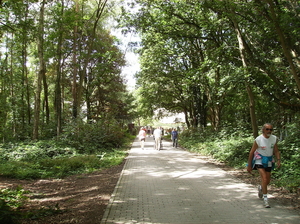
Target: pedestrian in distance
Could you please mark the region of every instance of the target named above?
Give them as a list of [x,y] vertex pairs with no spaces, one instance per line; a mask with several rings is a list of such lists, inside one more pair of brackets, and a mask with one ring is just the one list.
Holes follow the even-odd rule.
[[171,133],[171,138],[173,143],[173,147],[176,147],[177,149],[178,141],[178,130],[177,132],[176,128],[174,128]]
[[267,193],[268,193],[267,188],[270,182],[271,176],[271,172],[274,167],[275,162],[273,156],[275,155],[277,163],[277,168],[279,168],[281,164],[280,157],[280,153],[277,144],[278,140],[276,136],[272,134],[273,128],[272,124],[267,123],[262,126],[262,134],[256,138],[251,149],[249,154],[247,171],[252,175],[252,170],[258,170],[261,178],[261,185],[258,186],[258,194],[259,198],[263,198],[264,206],[269,209],[270,207],[268,200]]
[[155,129],[153,133],[154,138],[155,142],[155,146],[153,147],[157,150],[160,150],[161,149],[161,145],[162,131],[160,127],[159,127]]
[[138,135],[140,142],[141,147],[144,151],[144,145],[146,137],[146,132],[143,127],[141,127]]

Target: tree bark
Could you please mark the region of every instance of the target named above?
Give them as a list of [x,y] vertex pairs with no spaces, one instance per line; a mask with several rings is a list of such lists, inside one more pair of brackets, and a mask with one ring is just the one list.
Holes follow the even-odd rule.
[[[76,120],[78,113],[78,107],[79,109],[78,102],[77,83],[78,70],[77,61],[77,51],[78,33],[78,28],[77,23],[74,27],[74,31],[73,48],[73,70],[72,91],[73,103],[72,101],[73,106],[72,111],[72,115]],[[75,8],[76,18],[78,18],[78,14],[79,8],[78,10],[79,5],[78,4],[78,0],[76,0],[75,3]],[[78,22],[76,21],[75,21],[76,23]]]
[[[246,89],[249,99],[249,107],[251,120],[251,124],[253,133],[253,137],[256,138],[258,135],[258,129],[256,117],[255,108],[255,100],[253,92],[251,87],[247,81],[245,81]],[[244,40],[240,31],[238,23],[233,19],[231,18],[232,21],[234,26],[234,29],[236,33],[238,41],[240,54],[243,66],[247,72],[248,69],[248,65],[246,57],[245,50]]]
[[[61,133],[62,129],[62,108],[61,79],[61,70],[62,50],[62,44],[63,34],[62,25],[62,21],[60,21],[58,25],[59,25],[59,34],[57,48],[57,63],[56,72],[57,74],[55,86],[55,108],[56,120],[56,124],[57,130],[56,131],[58,137]],[[61,17],[63,17],[64,11],[64,1],[62,0],[61,3],[62,4],[61,9]]]
[[43,39],[44,33],[44,16],[45,0],[43,0],[41,3],[40,13],[39,17],[38,40],[37,38],[38,46],[39,67],[39,72],[37,73],[36,82],[35,104],[34,107],[34,117],[33,136],[33,140],[38,140],[39,136],[40,113],[41,96],[42,86],[42,80],[45,73],[44,50],[44,46],[43,48],[44,43]]
[[81,76],[79,88],[78,95],[80,99],[82,95],[82,81],[85,80],[86,90],[87,91],[85,95],[86,96],[87,112],[87,119],[91,119],[91,110],[89,97],[90,93],[88,91],[89,82],[93,80],[92,79],[87,71],[87,68],[90,61],[93,48],[96,36],[96,30],[100,19],[103,13],[107,3],[107,0],[100,0],[98,3],[95,15],[95,21],[93,25],[93,27],[89,36],[88,42],[87,44],[88,48],[87,50],[87,54],[84,60],[82,73]]

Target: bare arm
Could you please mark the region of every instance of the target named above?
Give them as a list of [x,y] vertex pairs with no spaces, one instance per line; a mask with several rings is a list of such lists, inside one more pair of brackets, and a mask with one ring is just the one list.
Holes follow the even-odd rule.
[[276,156],[277,162],[277,168],[279,168],[281,164],[280,157],[280,153],[278,149],[277,142],[274,146],[274,155]]
[[254,142],[251,149],[249,153],[248,164],[247,170],[250,174],[252,171],[252,162],[254,154],[254,153],[258,147],[257,143],[256,142],[255,140]]

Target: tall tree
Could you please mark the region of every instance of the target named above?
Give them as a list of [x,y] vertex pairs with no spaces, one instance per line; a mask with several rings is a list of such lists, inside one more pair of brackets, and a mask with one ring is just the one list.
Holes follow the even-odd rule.
[[37,74],[36,81],[35,103],[34,108],[34,117],[33,136],[33,140],[37,140],[39,136],[40,115],[41,105],[41,98],[42,84],[43,76],[44,78],[46,72],[46,68],[44,58],[44,13],[46,1],[44,0],[43,0],[40,5],[39,23],[37,40],[38,44],[38,48],[39,66],[39,70]]

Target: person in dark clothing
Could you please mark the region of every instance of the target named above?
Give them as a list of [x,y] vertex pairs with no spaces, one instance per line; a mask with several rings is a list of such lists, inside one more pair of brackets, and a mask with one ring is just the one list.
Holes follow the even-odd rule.
[[178,131],[174,128],[171,133],[171,138],[173,143],[173,147],[176,147],[177,149],[178,141]]

